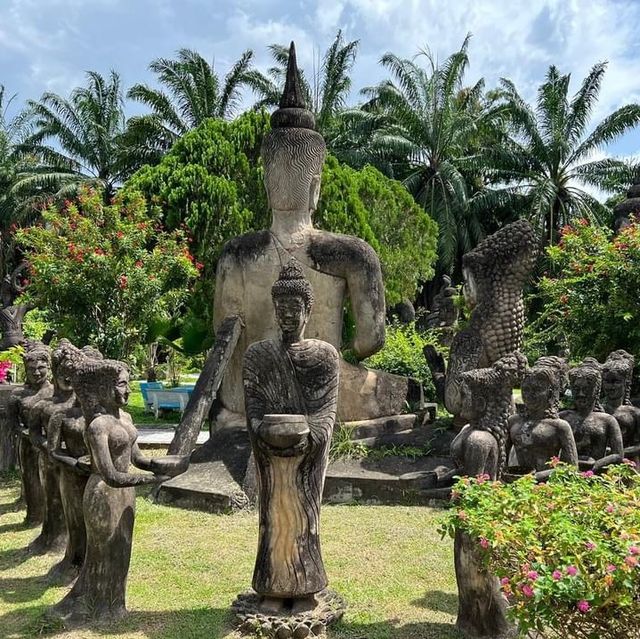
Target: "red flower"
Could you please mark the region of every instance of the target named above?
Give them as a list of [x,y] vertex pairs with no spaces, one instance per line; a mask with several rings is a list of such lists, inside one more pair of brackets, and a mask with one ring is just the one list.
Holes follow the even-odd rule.
[[141,260],[137,260],[135,263],[135,267],[140,268],[143,266],[143,262]]
[[119,285],[120,289],[124,289],[126,288],[128,283],[128,279],[126,275],[122,274],[119,278]]
[[121,231],[117,231],[116,236],[118,239],[122,239],[124,237],[124,233]]

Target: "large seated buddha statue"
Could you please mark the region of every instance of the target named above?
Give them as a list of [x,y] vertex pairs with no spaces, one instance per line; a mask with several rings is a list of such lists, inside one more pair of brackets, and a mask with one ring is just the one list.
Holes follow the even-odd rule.
[[[261,340],[278,338],[278,328],[270,298],[271,285],[278,277],[280,269],[293,258],[300,265],[322,303],[313,308],[306,331],[309,338],[326,341],[339,350],[342,346],[344,310],[348,301],[355,321],[355,338],[349,347],[359,360],[375,354],[384,344],[385,307],[384,292],[380,262],[374,250],[363,240],[314,228],[312,218],[319,199],[322,167],[326,154],[325,140],[315,129],[314,115],[305,108],[300,86],[293,43],[291,44],[286,82],[279,109],[271,116],[272,129],[263,141],[261,152],[264,165],[264,180],[273,221],[269,229],[248,233],[233,239],[226,244],[218,264],[214,305],[214,324],[217,331],[226,318],[235,315],[241,318],[244,328],[228,364],[218,398],[222,408],[217,417],[218,423],[233,423],[233,417],[244,419],[242,364],[244,353],[251,344]],[[407,397],[408,379],[349,364],[340,359],[339,420],[352,421],[377,418],[402,412]]]

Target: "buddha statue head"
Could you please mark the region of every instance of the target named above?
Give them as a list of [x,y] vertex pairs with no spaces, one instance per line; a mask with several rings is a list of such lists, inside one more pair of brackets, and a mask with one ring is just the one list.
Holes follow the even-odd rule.
[[311,285],[298,262],[292,259],[281,269],[278,280],[274,283],[271,290],[277,322],[280,328],[284,344],[298,342],[302,337],[305,327],[310,315],[314,299]]
[[592,358],[586,358],[580,365],[573,368],[569,371],[569,376],[571,391],[576,410],[580,413],[588,413],[592,412],[597,404],[600,393],[602,381],[601,369],[599,363]]
[[25,376],[27,385],[36,388],[43,386],[47,381],[51,367],[51,353],[49,347],[43,343],[38,341],[27,342],[23,356],[23,360],[25,368]]
[[266,135],[262,144],[261,151],[264,167],[264,179],[270,208],[275,213],[295,213],[315,211],[319,198],[322,168],[326,154],[326,146],[323,138],[315,129],[315,119],[312,113],[307,110],[302,92],[296,60],[295,45],[291,42],[285,85],[278,109],[271,116],[271,131]]

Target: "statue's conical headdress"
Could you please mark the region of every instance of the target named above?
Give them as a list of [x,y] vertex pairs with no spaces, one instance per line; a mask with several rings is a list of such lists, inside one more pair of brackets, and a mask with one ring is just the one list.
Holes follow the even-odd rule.
[[278,279],[273,285],[271,291],[273,300],[283,296],[300,296],[304,301],[307,310],[311,310],[314,300],[312,287],[301,266],[293,257],[288,263],[281,268]]
[[312,113],[307,110],[304,98],[297,64],[295,46],[294,42],[291,42],[288,61],[286,77],[284,89],[279,104],[279,108],[271,115],[271,123],[273,129],[285,127],[315,129],[315,119]]

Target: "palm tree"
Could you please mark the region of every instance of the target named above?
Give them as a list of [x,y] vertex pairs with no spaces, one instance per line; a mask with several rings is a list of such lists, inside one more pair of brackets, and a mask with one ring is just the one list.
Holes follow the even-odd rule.
[[227,74],[222,83],[213,65],[206,61],[198,52],[184,48],[177,51],[177,59],[159,58],[152,61],[149,68],[169,92],[142,84],[135,84],[128,92],[128,97],[144,104],[151,109],[153,113],[129,118],[127,138],[128,143],[137,149],[136,153],[147,163],[156,163],[162,156],[183,134],[199,125],[207,118],[228,118],[233,116],[241,103],[241,88],[246,84],[254,53],[249,50],[245,51]]
[[[460,49],[439,64],[428,50],[422,51],[412,60],[399,58],[387,52],[380,61],[393,77],[361,92],[370,100],[359,109],[346,113],[345,117],[360,134],[361,144],[356,145],[352,162],[361,164],[367,161],[377,166],[386,173],[402,180],[415,199],[439,223],[439,271],[451,273],[456,269],[462,255],[473,247],[484,235],[481,212],[469,206],[470,198],[483,171],[479,150],[482,140],[490,136],[495,139],[500,111],[485,96],[483,79],[471,87],[463,87],[464,74],[468,65],[467,50],[471,35],[467,35]],[[426,60],[426,67],[420,66],[419,61]]]
[[604,119],[589,132],[589,123],[598,98],[607,63],[598,63],[593,66],[576,93],[569,99],[570,74],[562,75],[554,65],[549,68],[545,81],[539,88],[535,108],[526,103],[510,80],[502,79],[501,84],[512,127],[512,135],[504,144],[492,148],[488,154],[488,163],[492,170],[495,181],[503,183],[504,187],[485,193],[477,202],[483,207],[497,203],[509,203],[536,224],[545,238],[552,243],[559,228],[577,218],[585,218],[597,223],[603,222],[610,214],[609,210],[587,191],[586,186],[610,192],[612,184],[628,181],[631,167],[615,158],[593,159],[593,154],[640,123],[640,105],[632,104],[621,107]]
[[[351,87],[350,73],[355,62],[359,41],[346,42],[340,29],[332,43],[326,51],[310,79],[301,69],[299,72],[300,82],[307,107],[315,116],[317,130],[323,134],[330,149],[339,124],[339,115],[344,109]],[[284,87],[290,47],[273,43],[269,48],[275,63],[273,67],[269,68],[266,75],[255,70],[248,74],[248,84],[260,96],[253,108],[274,108],[278,106]]]
[[117,184],[130,174],[129,152],[123,140],[125,121],[122,92],[119,75],[112,70],[106,79],[97,72],[87,72],[87,85],[73,90],[68,100],[51,92],[44,93],[39,101],[28,101],[29,117],[33,131],[17,148],[22,155],[29,154],[38,159],[36,170],[23,175],[13,190],[17,193],[23,193],[53,189],[59,196],[74,193],[80,183],[91,183],[103,190],[106,203],[114,196]]

